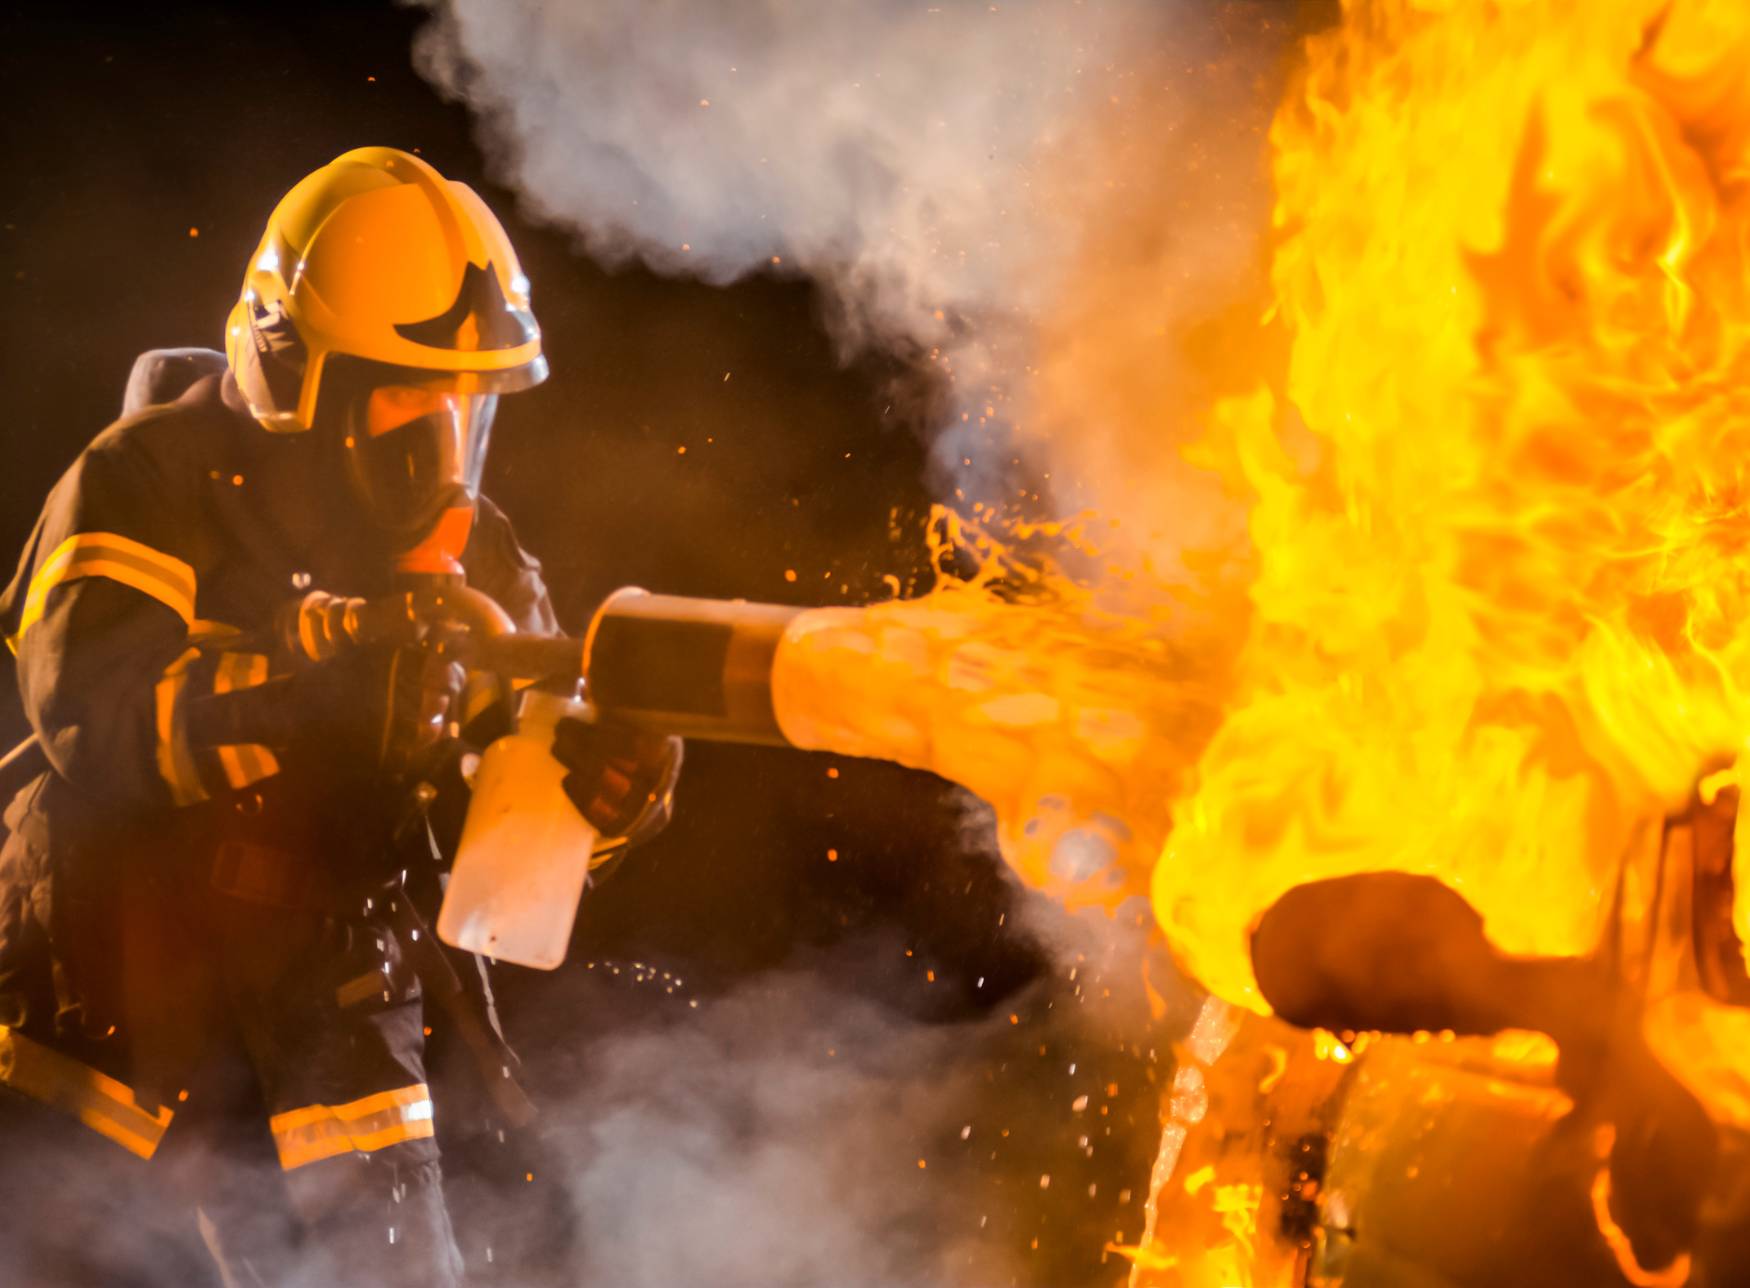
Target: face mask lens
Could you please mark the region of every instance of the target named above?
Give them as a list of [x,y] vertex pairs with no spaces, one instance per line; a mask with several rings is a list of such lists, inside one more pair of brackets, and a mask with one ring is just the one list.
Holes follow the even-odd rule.
[[[470,505],[477,494],[497,397],[451,395],[440,400],[396,399],[386,395],[366,407],[362,422],[345,436],[354,476],[362,497],[378,523],[388,531],[418,537],[431,528],[446,509]],[[431,408],[395,424],[410,402]]]

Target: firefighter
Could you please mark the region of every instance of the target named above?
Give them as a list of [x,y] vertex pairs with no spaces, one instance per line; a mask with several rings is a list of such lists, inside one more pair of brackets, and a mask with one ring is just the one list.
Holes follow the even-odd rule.
[[[124,416],[92,441],[51,492],[0,608],[27,713],[50,767],[11,802],[0,875],[0,1075],[14,1091],[69,1112],[139,1159],[177,1157],[178,1122],[218,1124],[175,1170],[201,1177],[199,1224],[229,1283],[296,1273],[317,1282],[454,1284],[463,1270],[443,1198],[424,1048],[433,999],[444,998],[495,1074],[512,1069],[474,963],[449,961],[424,929],[403,875],[408,787],[456,776],[451,730],[490,726],[497,708],[453,665],[411,648],[354,650],[291,668],[262,644],[285,605],[317,592],[375,598],[417,579],[460,580],[492,597],[524,631],[557,629],[539,567],[478,487],[498,399],[538,384],[548,373],[525,279],[504,230],[475,192],[401,150],[363,147],[306,176],[273,210],[228,325],[225,355],[192,349],[148,354],[136,367]],[[603,836],[640,841],[665,822],[680,744],[578,725],[563,728],[554,750],[571,769],[566,788]],[[277,1181],[265,1188],[206,1164],[220,1150],[272,1145]],[[506,1118],[518,1118],[515,1093],[495,1088]]]

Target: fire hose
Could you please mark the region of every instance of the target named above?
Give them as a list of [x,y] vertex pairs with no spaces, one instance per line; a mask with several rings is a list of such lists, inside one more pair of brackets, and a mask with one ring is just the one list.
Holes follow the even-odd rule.
[[[580,681],[597,717],[660,734],[734,743],[787,745],[773,709],[770,676],[775,653],[788,623],[802,610],[791,606],[655,594],[632,586],[615,591],[600,605],[583,637],[518,633],[503,610],[485,594],[467,587],[433,587],[372,600],[312,593],[281,612],[273,631],[278,651],[300,662],[323,660],[346,648],[381,643],[414,643],[436,631],[442,647],[467,667],[521,683]],[[6,800],[50,766],[38,738],[33,734],[0,759],[0,800]]]

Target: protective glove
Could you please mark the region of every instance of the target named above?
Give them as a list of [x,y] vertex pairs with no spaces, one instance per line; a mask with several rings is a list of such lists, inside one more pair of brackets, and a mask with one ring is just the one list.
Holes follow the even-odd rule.
[[683,759],[683,740],[639,731],[622,726],[593,724],[574,717],[557,722],[552,755],[569,771],[562,784],[569,798],[603,839],[622,841],[627,848],[652,838],[666,826],[672,810],[672,797]]
[[334,770],[400,772],[443,737],[466,676],[458,664],[421,647],[366,647],[354,649],[254,687],[190,698],[187,727],[190,744],[200,748],[252,742]]

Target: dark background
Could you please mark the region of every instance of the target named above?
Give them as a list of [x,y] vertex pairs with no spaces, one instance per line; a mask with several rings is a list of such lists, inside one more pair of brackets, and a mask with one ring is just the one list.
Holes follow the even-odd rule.
[[[515,197],[491,184],[465,109],[442,101],[410,68],[409,47],[423,13],[375,4],[278,5],[135,6],[126,18],[56,6],[6,6],[0,52],[5,179],[0,194],[0,361],[5,467],[0,473],[0,551],[18,550],[54,478],[115,414],[133,356],[150,347],[221,343],[222,326],[268,211],[294,180],[347,149],[372,142],[409,148],[480,191],[505,220],[531,280],[554,376],[501,409],[486,486],[545,565],[562,621],[576,630],[602,595],[624,583],[687,594],[827,605],[884,597],[883,574],[921,585],[929,382],[895,356],[839,363],[807,281],[758,276],[724,289],[591,264],[560,233],[520,221]],[[1032,938],[975,806],[933,779],[887,766],[772,750],[691,747],[674,825],[584,903],[572,964],[549,976],[507,969],[498,978],[509,1031],[526,1056],[532,1088],[556,1104],[589,1085],[592,1062],[616,1034],[689,1024],[693,1001],[756,987],[778,967],[870,1004],[898,1024],[967,1029],[966,1061],[992,1104],[1054,1124],[1019,1149],[920,1176],[911,1159],[935,1147],[895,1122],[892,1157],[870,1158],[872,1185],[943,1185],[1009,1212],[1004,1239],[1032,1230],[1039,1284],[1113,1283],[1122,1273],[1100,1247],[1127,1224],[1134,1239],[1156,1142],[1156,1068],[1119,1040],[1053,1008],[1074,991]],[[1096,1165],[1074,1146],[1060,1086],[1036,1071],[1078,1057],[1123,1075],[1110,1122],[1126,1124]],[[685,979],[684,989],[653,986],[635,963]],[[8,742],[25,731],[11,699],[0,717]],[[494,1178],[468,1177],[465,1157],[451,1169],[489,1197]],[[1015,1014],[995,1041],[987,1021]],[[1055,1192],[1036,1182],[1057,1165]]]
[[[563,235],[518,221],[515,197],[488,182],[464,109],[443,103],[409,67],[408,46],[423,14],[385,5],[301,6],[296,19],[243,6],[179,6],[131,21],[13,16],[5,50],[7,183],[0,232],[6,342],[0,349],[7,457],[0,479],[0,549],[19,550],[48,488],[85,443],[115,415],[132,358],[147,347],[222,343],[222,327],[267,214],[289,183],[348,148],[375,141],[408,148],[483,192],[505,219],[532,282],[554,376],[537,390],[507,402],[498,420],[486,485],[545,567],[562,622],[579,630],[602,595],[629,583],[676,593],[812,604],[883,598],[882,574],[918,581],[927,497],[919,427],[889,408],[916,405],[917,386],[898,365],[873,358],[848,371],[838,364],[806,281],[754,279],[724,290],[632,271],[608,273],[572,252]],[[899,830],[953,842],[928,816],[934,788],[885,767],[846,765],[830,780],[825,758],[704,746],[693,748],[675,827],[589,904],[590,939],[618,951],[677,952],[733,974],[782,960],[797,941],[829,933],[820,911],[849,892],[858,917],[895,915],[924,890],[887,855],[865,864],[856,837],[884,845]],[[827,847],[839,848],[841,865],[824,871]]]

